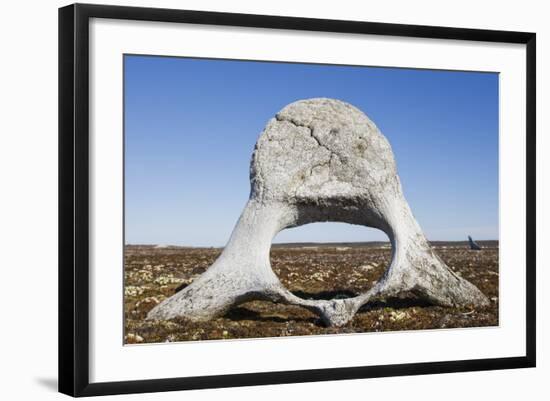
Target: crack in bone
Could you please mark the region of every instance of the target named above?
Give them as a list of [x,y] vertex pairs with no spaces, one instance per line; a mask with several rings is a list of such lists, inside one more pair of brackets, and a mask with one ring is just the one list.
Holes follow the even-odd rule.
[[330,152],[330,156],[334,155],[342,161],[338,153],[321,142],[320,138],[315,135],[315,129],[312,125],[306,124],[302,124],[291,118],[287,118],[283,117],[280,113],[277,113],[275,117],[277,121],[284,121],[289,123],[297,127],[301,127],[305,128],[309,130],[310,137],[314,139],[318,145],[318,146],[323,148]]

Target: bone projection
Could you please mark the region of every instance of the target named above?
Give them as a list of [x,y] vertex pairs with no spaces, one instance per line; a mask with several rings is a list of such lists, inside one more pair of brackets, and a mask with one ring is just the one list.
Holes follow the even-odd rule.
[[[205,320],[225,314],[232,306],[252,300],[266,300],[302,306],[318,314],[327,325],[340,326],[350,321],[361,306],[376,298],[410,294],[434,304],[446,306],[485,305],[489,301],[476,287],[451,271],[433,251],[413,215],[403,194],[390,144],[368,117],[355,107],[338,100],[319,98],[295,102],[287,106],[268,122],[255,147],[250,168],[251,195],[223,252],[207,271],[187,287],[162,302],[149,312],[147,319],[166,319],[181,317],[193,320]],[[308,300],[297,297],[285,288],[271,269],[269,255],[272,240],[277,233],[286,228],[324,221],[342,222],[377,228],[386,233],[392,244],[392,262],[378,282],[367,292],[352,298],[328,300]]]

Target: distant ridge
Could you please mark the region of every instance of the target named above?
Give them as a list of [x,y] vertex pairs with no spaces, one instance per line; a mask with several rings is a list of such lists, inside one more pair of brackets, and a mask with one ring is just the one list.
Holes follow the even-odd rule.
[[[293,247],[366,247],[376,247],[387,246],[391,245],[389,241],[370,241],[366,242],[310,242],[288,243],[276,243],[272,244],[272,248]],[[469,247],[469,241],[429,241],[432,246],[462,246]],[[495,247],[499,245],[499,240],[479,240],[477,243],[484,246],[491,247]]]
[[[315,247],[347,247],[351,248],[358,247],[379,247],[390,246],[390,241],[368,241],[366,242],[307,242],[285,243],[273,243],[271,247],[274,248],[292,248]],[[192,246],[170,245],[163,245],[160,247],[156,244],[126,244],[126,247],[160,248],[167,249],[209,249],[220,249],[224,246]],[[430,241],[430,245],[438,247],[444,246],[461,247],[465,247],[469,248],[469,241]],[[482,246],[489,247],[498,247],[499,243],[499,240],[478,240],[477,243]]]

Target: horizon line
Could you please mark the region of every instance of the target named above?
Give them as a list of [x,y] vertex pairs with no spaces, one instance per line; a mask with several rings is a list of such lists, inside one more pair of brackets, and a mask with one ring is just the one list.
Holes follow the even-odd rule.
[[[314,241],[292,242],[274,242],[270,245],[289,245],[312,244],[334,245],[347,244],[361,244],[390,243],[390,240],[375,240],[371,241]],[[180,244],[158,243],[125,243],[124,246],[152,246],[175,247],[198,248],[222,248],[226,246],[226,244],[222,245],[190,245]],[[469,243],[467,238],[463,240],[427,240],[431,243],[443,242],[452,243]],[[499,242],[499,239],[475,239],[476,242]]]

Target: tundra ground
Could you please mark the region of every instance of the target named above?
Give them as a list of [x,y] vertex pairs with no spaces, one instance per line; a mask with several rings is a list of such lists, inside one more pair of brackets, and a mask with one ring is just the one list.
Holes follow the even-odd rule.
[[[439,242],[433,244],[436,253],[457,273],[477,286],[491,301],[489,306],[480,308],[448,308],[428,305],[406,295],[401,298],[374,301],[362,307],[351,322],[341,328],[325,327],[316,315],[302,308],[261,301],[248,302],[232,309],[225,316],[206,322],[192,322],[179,318],[166,321],[145,321],[146,313],[160,302],[191,282],[209,267],[223,250],[218,248],[163,247],[130,245],[126,246],[124,271],[125,343],[145,343],[309,335],[490,326],[498,325],[499,254],[497,241],[481,241],[482,251],[471,251],[465,242]],[[271,251],[271,265],[281,281],[290,291],[303,298],[322,299],[350,297],[368,290],[380,277],[390,261],[391,251],[388,243],[345,243],[341,244],[296,244],[274,245]]]

